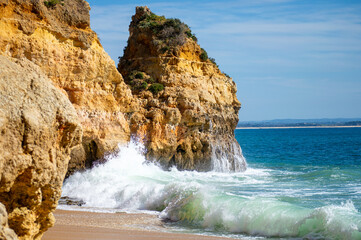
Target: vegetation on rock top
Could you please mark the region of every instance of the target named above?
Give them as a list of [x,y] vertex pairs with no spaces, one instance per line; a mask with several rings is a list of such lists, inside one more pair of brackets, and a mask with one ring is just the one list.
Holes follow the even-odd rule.
[[[182,47],[188,40],[188,43],[197,45],[194,49],[194,53],[199,56],[199,60],[206,63],[211,63],[219,68],[214,58],[209,57],[207,51],[204,49],[199,47],[196,36],[192,32],[189,26],[176,18],[168,18],[154,14],[146,7],[136,7],[136,13],[133,17],[130,27],[133,37],[128,39],[127,45],[124,49],[124,57],[119,57],[119,65],[117,66],[124,65],[122,66],[130,65],[134,58],[140,57],[136,54],[134,55],[135,49],[141,49],[138,51],[144,55],[144,52],[154,57],[165,56],[170,57],[179,56],[180,47]],[[155,80],[145,72],[141,72],[138,67],[134,66],[134,67],[124,72],[125,81],[131,88],[133,92],[138,93],[142,91],[151,91],[154,95],[165,89],[163,85]],[[227,77],[229,78],[228,74],[222,73]],[[139,43],[139,48],[137,46]]]
[[61,5],[64,5],[63,1],[65,0],[51,0],[49,1],[44,1],[44,5],[48,8],[54,8],[57,4],[61,3]]
[[207,61],[208,59],[208,54],[202,47],[201,50],[202,51],[200,55],[200,59],[203,61]]
[[[155,37],[155,39],[153,42],[158,48],[159,52],[162,54],[168,53],[172,53],[174,49],[186,43],[187,39],[191,39],[196,42],[198,41],[197,37],[192,32],[189,26],[180,20],[176,18],[166,18],[163,16],[159,16],[151,12],[143,15],[137,22],[136,26],[141,29],[151,30]],[[202,48],[199,56],[201,60],[205,62],[209,59],[212,63],[218,67],[216,63],[214,58],[209,58],[207,52]]]
[[155,37],[155,41],[154,42],[158,47],[161,53],[165,53],[170,52],[174,49],[186,43],[187,39],[191,39],[197,43],[197,38],[192,32],[189,26],[182,22],[176,18],[168,18],[168,19],[163,16],[159,16],[153,13],[145,15],[140,19],[138,20],[137,25],[140,29],[151,30]]

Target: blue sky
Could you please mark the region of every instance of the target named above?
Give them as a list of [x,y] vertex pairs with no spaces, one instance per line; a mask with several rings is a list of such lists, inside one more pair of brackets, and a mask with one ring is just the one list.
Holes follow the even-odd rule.
[[91,28],[98,33],[105,49],[115,61],[122,53],[128,37],[128,27],[136,6],[146,5],[156,14],[179,19],[188,24],[196,35],[201,46],[207,50],[209,56],[215,58],[222,71],[228,73],[236,83],[238,88],[237,95],[243,106],[239,114],[241,121],[277,119],[284,118],[316,118],[361,117],[361,1],[333,0],[324,1],[262,0],[224,1],[158,1],[109,1],[91,0]]

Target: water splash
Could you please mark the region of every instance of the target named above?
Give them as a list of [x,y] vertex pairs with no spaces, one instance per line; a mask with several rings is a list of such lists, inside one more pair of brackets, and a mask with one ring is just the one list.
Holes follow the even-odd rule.
[[135,212],[140,211],[157,211],[161,218],[175,221],[182,226],[203,229],[209,231],[247,234],[251,236],[321,239],[361,239],[361,216],[351,201],[338,205],[330,205],[318,208],[306,208],[272,198],[243,195],[242,191],[234,192],[235,188],[239,189],[253,180],[263,179],[265,181],[273,175],[268,171],[252,169],[239,173],[180,171],[174,168],[169,171],[164,171],[155,164],[146,162],[142,152],[144,148],[140,145],[132,142],[127,146],[121,147],[118,153],[108,158],[105,164],[98,165],[82,173],[79,172],[69,177],[65,182],[63,188],[63,195],[86,202],[82,207],[88,210],[121,211]]
[[247,167],[246,159],[243,157],[242,150],[238,143],[235,141],[231,143],[225,144],[217,140],[216,144],[211,144],[212,150],[212,156],[211,160],[212,164],[212,170],[218,172],[227,172],[225,173],[236,172],[245,171]]

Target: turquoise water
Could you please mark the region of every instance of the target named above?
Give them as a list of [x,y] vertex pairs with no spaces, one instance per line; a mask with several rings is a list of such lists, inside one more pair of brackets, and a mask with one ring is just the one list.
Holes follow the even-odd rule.
[[151,211],[166,221],[166,225],[171,230],[191,232],[204,234],[228,236],[234,238],[259,239],[361,239],[361,128],[333,128],[331,129],[278,129],[236,130],[236,137],[242,147],[248,166],[247,171],[238,173],[213,172],[203,173],[192,171],[179,171],[175,169],[164,171],[155,164],[145,162],[141,145],[134,143],[120,147],[120,152],[109,158],[107,162],[82,173],[76,173],[65,181],[62,195],[82,200],[87,203],[82,208],[91,211],[95,210],[136,212],[141,211]]
[[[361,128],[320,128],[315,129],[254,129],[236,130],[236,138],[241,145],[249,167],[259,169],[266,169],[271,173],[272,179],[269,183],[263,186],[258,185],[254,186],[256,192],[265,191],[268,195],[284,201],[294,203],[300,206],[312,208],[333,204],[338,204],[348,201],[352,201],[357,210],[361,211]],[[249,189],[250,194],[253,191]]]

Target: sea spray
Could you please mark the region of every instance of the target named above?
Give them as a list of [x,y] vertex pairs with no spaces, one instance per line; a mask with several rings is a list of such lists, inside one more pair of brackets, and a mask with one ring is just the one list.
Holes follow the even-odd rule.
[[[360,239],[361,221],[361,216],[351,201],[337,205],[330,205],[313,208],[302,206],[289,202],[281,201],[273,195],[284,194],[280,189],[267,194],[267,189],[273,186],[274,176],[284,174],[288,176],[288,172],[278,172],[274,170],[249,168],[247,171],[239,173],[180,171],[174,168],[169,171],[164,171],[154,163],[146,162],[142,152],[142,146],[133,142],[126,146],[121,147],[118,153],[108,158],[106,162],[84,172],[79,172],[69,177],[64,184],[63,191],[63,196],[80,199],[86,203],[83,207],[89,210],[108,210],[133,212],[142,211],[156,211],[161,218],[175,222],[178,226],[196,228],[200,230],[227,233],[240,233],[249,236],[255,236],[320,239]],[[285,197],[292,199],[293,194]]]
[[[226,143],[219,141],[215,141],[216,143],[211,143],[212,151],[211,160],[212,170],[216,172],[238,172],[247,170],[247,165],[246,160],[242,154],[242,150],[240,146],[236,141],[232,142]],[[232,153],[232,155],[229,154]]]

